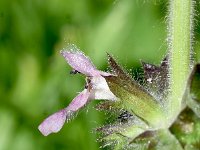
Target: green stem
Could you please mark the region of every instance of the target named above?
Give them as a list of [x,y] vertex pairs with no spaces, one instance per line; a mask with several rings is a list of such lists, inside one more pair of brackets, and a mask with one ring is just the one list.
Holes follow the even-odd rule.
[[172,123],[176,117],[180,112],[182,108],[182,98],[185,90],[186,84],[190,71],[190,59],[192,48],[192,32],[193,10],[193,4],[192,0],[170,0],[169,17],[169,39],[168,43],[169,47],[169,80],[170,86],[169,84],[170,93],[169,91],[168,101],[169,119],[169,123]]

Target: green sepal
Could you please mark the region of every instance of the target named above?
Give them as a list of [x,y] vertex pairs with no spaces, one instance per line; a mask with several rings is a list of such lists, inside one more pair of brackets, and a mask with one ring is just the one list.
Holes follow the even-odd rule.
[[153,93],[158,96],[160,101],[164,101],[166,99],[167,91],[168,91],[167,89],[169,85],[168,78],[168,56],[167,56],[160,62],[162,63],[158,66],[157,66],[153,64],[147,63],[143,61],[141,61],[142,67],[143,67],[144,75],[145,87],[146,85],[147,89]]
[[135,125],[131,123],[115,123],[117,124],[108,125],[98,129],[102,134],[103,132],[103,138],[101,138],[101,142],[102,141],[104,146],[108,146],[113,149],[115,150],[118,149],[124,149],[129,146],[129,145],[133,139],[134,139],[139,135],[145,131],[145,130],[144,126]]
[[174,135],[167,129],[158,130],[154,131],[149,130],[145,131],[140,128],[137,127],[137,126],[133,126],[128,129],[124,129],[128,131],[130,130],[132,134],[132,139],[125,135],[119,133],[115,133],[107,136],[104,138],[103,139],[105,145],[110,147],[110,148],[115,150],[118,149],[122,150],[123,149],[130,150],[134,149],[135,150],[183,150],[182,146],[181,145]]
[[191,98],[196,101],[200,103],[200,64],[196,64],[195,67],[194,67],[189,80],[190,92],[189,90]]
[[135,150],[183,150],[180,143],[178,141],[170,132],[168,129],[162,129],[164,130],[151,131],[147,131],[143,133],[133,140],[133,142],[129,145],[129,149],[128,150],[134,149]]
[[131,78],[116,62],[110,55],[108,55],[109,59],[109,64],[115,76],[111,76],[105,77],[106,80],[110,89],[120,100],[120,106],[121,108],[126,110],[129,112],[134,114],[142,119],[153,128],[159,128],[164,126],[165,124],[165,114],[164,110],[159,102],[151,95],[144,89]]

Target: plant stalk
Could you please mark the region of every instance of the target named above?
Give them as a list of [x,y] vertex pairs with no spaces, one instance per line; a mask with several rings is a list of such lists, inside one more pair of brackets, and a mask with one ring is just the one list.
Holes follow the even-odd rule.
[[192,30],[193,22],[193,1],[191,0],[170,0],[169,11],[169,24],[168,28],[169,32],[168,38],[169,58],[169,92],[167,105],[169,120],[167,121],[171,124],[175,120],[177,116],[180,112],[183,106],[182,105],[182,100],[186,86],[187,81],[191,68],[190,69],[191,64],[192,42],[192,34],[193,28]]

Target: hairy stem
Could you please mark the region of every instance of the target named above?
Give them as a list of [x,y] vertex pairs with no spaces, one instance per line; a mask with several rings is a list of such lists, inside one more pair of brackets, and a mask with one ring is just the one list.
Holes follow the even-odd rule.
[[190,71],[190,59],[192,48],[192,32],[193,10],[193,4],[192,0],[170,0],[169,11],[169,37],[168,41],[169,49],[169,83],[170,83],[169,87],[170,91],[168,97],[168,103],[167,108],[169,111],[169,123],[172,123],[176,117],[180,112],[182,108],[182,98],[185,90],[187,79],[189,75]]

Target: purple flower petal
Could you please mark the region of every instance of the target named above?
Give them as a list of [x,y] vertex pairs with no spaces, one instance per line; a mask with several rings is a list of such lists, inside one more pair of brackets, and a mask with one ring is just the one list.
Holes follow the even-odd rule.
[[102,76],[112,76],[114,75],[103,71],[98,70],[99,74]]
[[92,63],[89,58],[84,55],[81,51],[78,51],[76,47],[72,47],[70,51],[61,50],[60,52],[64,57],[70,66],[74,69],[86,75],[87,76],[92,76],[99,75],[99,73],[95,66]]
[[64,109],[63,109],[58,112],[57,112],[50,116],[41,123],[38,128],[43,135],[46,136],[50,134],[51,133],[57,133],[61,129],[64,124],[66,120],[70,120],[72,113],[78,110],[84,106],[88,101],[89,96],[90,94],[88,90],[86,89],[79,94],[79,95],[75,97],[71,103],[70,102],[69,106]]
[[73,111],[74,112],[80,109],[81,108],[85,105],[86,105],[89,99],[88,100],[90,93],[87,89],[85,89],[77,96],[76,96],[66,109],[66,111]]
[[40,124],[38,128],[41,133],[45,136],[49,135],[51,133],[57,133],[61,129],[65,122],[67,113],[65,109],[63,109],[55,113],[47,118]]

